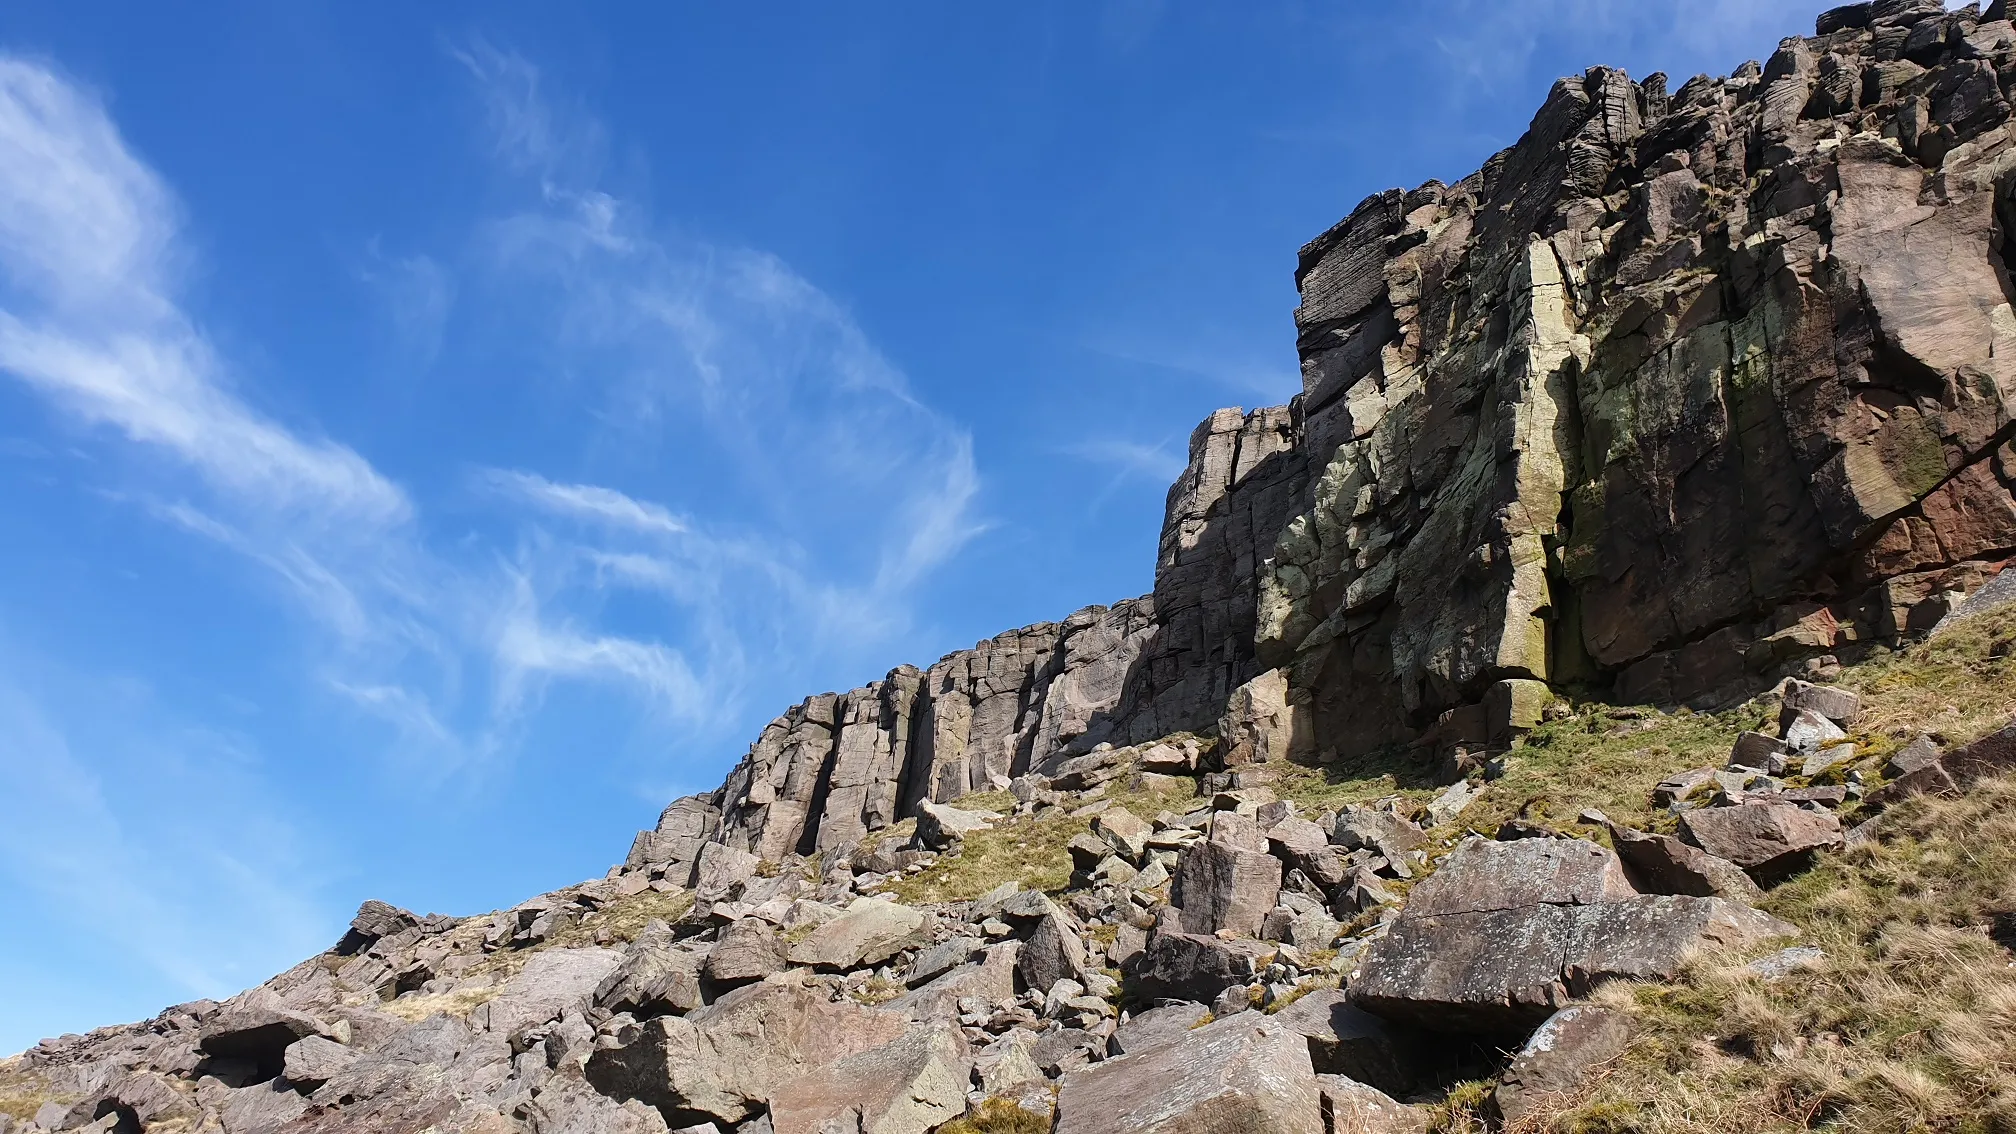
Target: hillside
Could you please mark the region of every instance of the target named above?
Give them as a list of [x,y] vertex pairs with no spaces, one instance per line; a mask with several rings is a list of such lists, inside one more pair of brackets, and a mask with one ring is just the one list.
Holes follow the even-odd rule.
[[0,1064],[0,1134],[71,1131],[917,1134],[1449,1131],[2016,1131],[2016,573],[2016,323],[2004,226],[2016,207],[2016,31],[1998,4],[1948,13],[1934,0],[1880,0],[1831,10],[1760,63],[1678,84],[1599,67],[1556,84],[1526,135],[1465,180],[1375,195],[1300,251],[1296,321],[1305,388],[1289,406],[1213,413],[1169,494],[1152,593],[1015,631],[845,693],[810,696],[769,725],[717,791],[674,801],[607,875],[479,917],[422,916],[369,901],[333,948],[227,1001],[178,1005],[145,1022],[47,1041]]

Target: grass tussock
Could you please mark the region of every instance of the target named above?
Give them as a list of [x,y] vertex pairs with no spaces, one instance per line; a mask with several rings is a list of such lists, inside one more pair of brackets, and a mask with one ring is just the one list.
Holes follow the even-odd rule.
[[581,947],[599,944],[626,944],[636,939],[652,920],[675,922],[692,908],[695,898],[693,891],[682,889],[664,892],[647,889],[635,895],[620,898],[564,926],[536,948]]
[[416,1024],[438,1014],[465,1017],[481,1005],[494,999],[501,993],[501,982],[478,987],[465,985],[448,992],[436,994],[411,994],[377,1005],[379,1010]]
[[2016,905],[2016,775],[1984,780],[1963,798],[1907,800],[1882,816],[1875,840],[1824,858],[1814,870],[1769,895],[1765,908],[1806,928],[1805,942],[1825,950],[1826,963],[1768,983],[1730,957],[1701,957],[1672,983],[1607,989],[1600,998],[1635,1015],[1639,1034],[1624,1059],[1575,1106],[1550,1119],[1544,1129],[1582,1134],[1757,1134],[1818,1129],[1858,1134],[1948,1131],[1958,1134],[2016,1134],[2016,957],[2008,948]]
[[[1054,892],[1068,888],[1072,865],[1066,846],[1074,836],[1091,831],[1093,817],[1074,817],[1060,808],[1046,815],[1015,817],[996,822],[991,829],[967,835],[959,854],[942,856],[925,869],[894,883],[888,892],[900,902],[915,904],[969,900],[1012,880],[1028,888]],[[1172,787],[1130,789],[1124,776],[1108,783],[1105,797],[1146,820],[1164,810],[1182,811],[1197,805],[1191,780]],[[1011,812],[1015,802],[1006,792],[964,796],[951,805],[962,808]]]
[[1053,1122],[1049,1116],[1030,1111],[1010,1100],[999,1098],[987,1098],[971,1113],[938,1127],[938,1134],[1048,1134]]

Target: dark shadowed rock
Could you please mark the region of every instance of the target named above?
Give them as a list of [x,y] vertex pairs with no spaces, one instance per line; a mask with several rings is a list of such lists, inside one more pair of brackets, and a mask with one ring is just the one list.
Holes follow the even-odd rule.
[[1194,1030],[1174,1042],[1148,1048],[1140,1053],[1069,1073],[1060,1081],[1054,1134],[1213,1134],[1236,1131],[1246,1134],[1323,1134],[1320,1095],[1302,1035],[1258,1013],[1241,1013]]
[[1273,956],[1275,947],[1259,941],[1226,940],[1210,936],[1159,930],[1152,934],[1145,950],[1136,962],[1135,985],[1140,996],[1147,999],[1176,999],[1210,1003],[1229,986],[1250,984]]
[[353,955],[378,940],[396,935],[419,925],[419,919],[409,912],[377,900],[366,900],[360,907],[343,938],[333,951],[343,955]]
[[1312,1065],[1321,1074],[1341,1075],[1390,1093],[1405,1093],[1413,1088],[1416,1079],[1407,1043],[1388,1022],[1353,1005],[1342,989],[1316,989],[1273,1014],[1273,1018],[1307,1037]]
[[271,1079],[283,1073],[286,1049],[303,1037],[320,1034],[323,1029],[319,1021],[300,1012],[269,1004],[227,1007],[203,1026],[198,1043],[200,1051],[209,1058],[243,1061],[254,1069],[254,1082]]

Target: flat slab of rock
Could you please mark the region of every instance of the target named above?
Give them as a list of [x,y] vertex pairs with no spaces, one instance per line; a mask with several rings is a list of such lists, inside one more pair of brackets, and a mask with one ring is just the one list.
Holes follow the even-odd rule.
[[598,1048],[586,1062],[586,1076],[595,1089],[618,1100],[635,1099],[657,1108],[669,1121],[686,1124],[708,1121],[735,1124],[762,1108],[772,1091],[796,1077],[903,1037],[912,1024],[900,1013],[832,1001],[788,973],[732,991],[713,1004],[682,1017],[660,1017],[646,1022],[618,1046]]
[[1599,1007],[1578,1005],[1562,1009],[1537,1028],[1503,1073],[1491,1099],[1503,1123],[1517,1123],[1548,1103],[1572,1094],[1595,1069],[1622,1054],[1630,1040],[1630,1029],[1627,1017]]
[[966,810],[935,803],[927,799],[920,803],[916,829],[917,840],[923,845],[935,850],[941,850],[975,832],[989,829],[992,823],[1002,817],[997,813],[975,810]]
[[307,1015],[274,1005],[228,1006],[204,1025],[199,1034],[198,1047],[205,1056],[243,1061],[254,1066],[258,1079],[269,1079],[282,1074],[286,1050],[299,1039],[322,1032],[322,1023]]
[[1150,1009],[1137,1014],[1117,1027],[1109,1040],[1109,1052],[1114,1055],[1137,1054],[1150,1048],[1181,1039],[1211,1014],[1208,1006],[1194,1001],[1182,1001]]
[[846,1057],[784,1084],[770,1096],[768,1115],[776,1134],[824,1134],[836,1130],[874,1134],[923,1134],[965,1112],[973,1061],[967,1043],[955,1026],[918,1027],[894,1042]]
[[1761,882],[1780,878],[1809,862],[1814,851],[1842,846],[1843,836],[1839,819],[1830,813],[1809,810],[1790,803],[1748,802],[1735,806],[1703,809],[1686,813],[1680,820],[1680,839],[1690,845],[1740,866]]
[[1384,936],[1368,947],[1350,991],[1355,1004],[1390,1020],[1434,1030],[1507,1034],[1535,1027],[1558,1009],[1613,979],[1665,979],[1675,974],[1690,951],[1709,945],[1740,947],[1797,934],[1796,928],[1747,906],[1720,899],[1679,896],[1640,896],[1624,900],[1584,906],[1546,904],[1515,909],[1398,919]]
[[1511,909],[1540,904],[1587,905],[1630,897],[1636,894],[1617,856],[1601,846],[1578,839],[1522,839],[1500,842],[1473,836],[1462,842],[1431,876],[1419,883],[1408,897],[1406,917],[1427,917]]
[[359,1057],[351,1048],[319,1035],[310,1035],[296,1041],[285,1049],[282,1077],[303,1091],[311,1091],[345,1069]]
[[863,897],[851,902],[839,916],[819,926],[789,949],[789,963],[842,972],[879,964],[916,941],[926,919],[924,912],[886,900]]
[[1054,1134],[1215,1134],[1237,1130],[1241,1134],[1324,1134],[1320,1090],[1310,1064],[1306,1042],[1299,1033],[1259,1013],[1246,1012],[1194,1029],[1181,1039],[1064,1075],[1060,1080]]

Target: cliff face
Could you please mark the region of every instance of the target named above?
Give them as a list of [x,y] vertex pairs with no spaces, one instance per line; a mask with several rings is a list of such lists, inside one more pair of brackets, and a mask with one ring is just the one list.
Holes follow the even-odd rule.
[[1377,194],[1301,251],[1297,319],[1304,391],[1287,407],[1213,413],[1192,436],[1189,465],[1169,494],[1153,595],[1019,630],[846,694],[810,698],[772,723],[718,793],[677,802],[631,862],[693,857],[708,837],[769,857],[846,847],[916,808],[1037,771],[1105,742],[1125,745],[1216,723],[1231,691],[1266,668],[1285,668],[1312,754],[1347,755],[1385,744],[1482,748],[1504,729],[1484,709],[1491,687],[1512,678],[1575,686],[1634,702],[1725,704],[1785,675],[1923,630],[2016,550],[2009,401],[2016,396],[2016,325],[2003,227],[2013,205],[2006,22],[1895,0],[1828,13],[1814,38],[1786,40],[1766,64],[1679,86],[1603,68],[1557,83],[1525,136],[1464,181]]
[[1313,695],[1319,734],[1346,748],[1403,738],[1449,709],[1445,737],[1482,740],[1460,710],[1506,676],[1610,687],[1625,702],[1721,702],[1806,656],[1854,650],[1924,628],[2016,546],[2007,450],[2016,361],[2005,233],[2010,191],[2008,23],[1901,2],[1830,12],[1816,38],[1787,40],[1762,68],[1750,63],[1726,80],[1697,77],[1669,94],[1663,75],[1638,83],[1605,68],[1557,84],[1526,136],[1468,179],[1373,197],[1301,253],[1299,446],[1315,472],[1313,497],[1281,534],[1263,580],[1258,650]]

